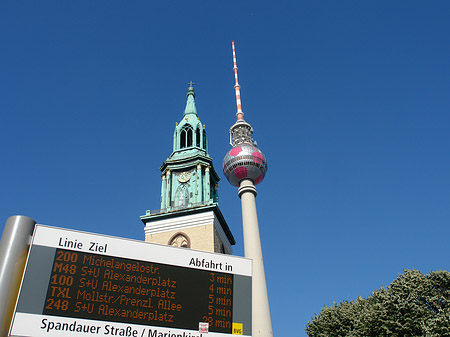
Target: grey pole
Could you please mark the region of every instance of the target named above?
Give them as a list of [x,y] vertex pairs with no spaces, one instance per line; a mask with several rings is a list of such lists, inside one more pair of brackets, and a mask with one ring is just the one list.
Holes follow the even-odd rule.
[[245,257],[253,259],[252,295],[252,335],[255,337],[273,337],[271,317],[266,282],[260,236],[255,199],[257,192],[252,180],[248,179],[244,179],[240,181],[240,186],[238,190],[238,194],[241,199],[242,211]]
[[14,308],[20,285],[21,278],[23,274],[31,237],[33,233],[36,222],[32,219],[25,216],[11,216],[7,221],[4,228],[0,243],[0,337],[7,337]]

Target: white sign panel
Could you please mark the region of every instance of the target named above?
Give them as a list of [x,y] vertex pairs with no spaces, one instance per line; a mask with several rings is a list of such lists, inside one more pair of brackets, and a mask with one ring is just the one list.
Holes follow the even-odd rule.
[[251,336],[251,260],[222,254],[215,254],[118,238],[38,225],[35,231],[10,332],[10,336],[77,336],[180,337],[228,336],[232,334]]

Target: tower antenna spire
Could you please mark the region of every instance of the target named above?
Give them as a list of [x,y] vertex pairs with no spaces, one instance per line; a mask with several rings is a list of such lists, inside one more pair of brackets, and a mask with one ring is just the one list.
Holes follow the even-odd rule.
[[234,41],[232,41],[233,61],[234,66],[233,67],[234,72],[235,76],[235,85],[234,85],[236,97],[237,112],[236,115],[238,120],[243,120],[244,113],[243,113],[242,109],[240,93],[240,86],[238,82],[238,70],[236,58],[235,47]]

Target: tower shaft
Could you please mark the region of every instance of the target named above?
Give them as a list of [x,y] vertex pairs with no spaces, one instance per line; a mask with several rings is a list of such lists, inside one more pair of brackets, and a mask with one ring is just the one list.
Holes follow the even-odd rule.
[[252,305],[252,329],[254,337],[269,337],[273,335],[270,311],[267,290],[263,259],[260,236],[255,198],[257,193],[256,188],[251,179],[245,179],[240,181],[240,186],[238,190],[238,194],[241,200],[243,227],[245,257],[253,260]]

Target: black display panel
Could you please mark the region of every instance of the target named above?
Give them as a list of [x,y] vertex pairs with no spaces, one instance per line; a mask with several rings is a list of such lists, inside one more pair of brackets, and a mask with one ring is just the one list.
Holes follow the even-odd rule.
[[215,272],[108,256],[62,249],[56,249],[44,306],[42,314],[87,319],[198,330],[199,322],[209,322],[209,332],[231,333],[233,318],[233,288],[234,278],[233,274]]

